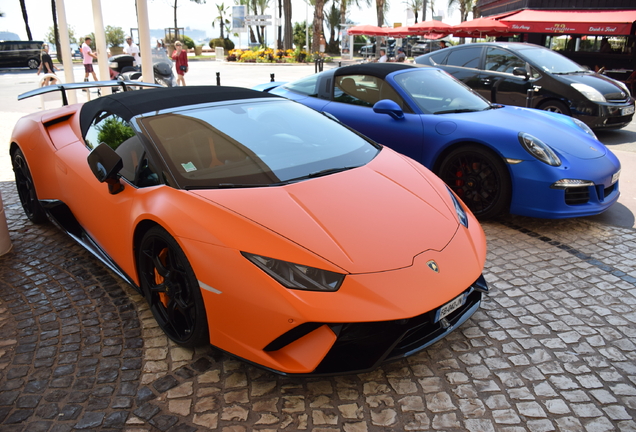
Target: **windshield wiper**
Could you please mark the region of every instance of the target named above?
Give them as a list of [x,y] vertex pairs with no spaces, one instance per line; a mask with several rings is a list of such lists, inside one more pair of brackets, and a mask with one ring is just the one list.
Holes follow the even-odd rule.
[[314,172],[311,173],[304,177],[309,178],[313,178],[327,175],[344,171],[349,170],[355,168],[357,168],[357,166],[347,166],[343,167],[335,168],[330,168]]
[[574,71],[556,72],[552,72],[553,75],[560,75],[577,74],[584,73],[588,73],[591,71],[581,70],[572,70]]
[[281,181],[274,183],[252,184],[230,183],[219,183],[218,185],[208,186],[189,186],[185,188],[186,190],[209,189],[239,188],[247,188],[266,187],[281,186],[308,179],[327,175],[348,170],[359,167],[357,166],[345,166],[347,167],[330,168],[310,173],[306,175]]
[[463,109],[458,109],[446,110],[435,112],[433,113],[436,114],[441,114],[454,113],[458,113],[475,112],[480,110],[472,109],[465,108]]

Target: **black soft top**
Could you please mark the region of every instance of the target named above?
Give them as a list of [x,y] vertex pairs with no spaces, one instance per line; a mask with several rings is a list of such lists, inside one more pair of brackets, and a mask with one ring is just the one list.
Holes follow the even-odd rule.
[[239,87],[207,86],[187,86],[180,87],[149,89],[134,91],[128,91],[105,96],[85,103],[81,108],[80,117],[80,128],[84,137],[94,117],[103,112],[115,114],[127,121],[136,115],[161,110],[205,103],[245,99],[266,98],[275,98],[279,96]]
[[388,75],[396,71],[411,68],[416,68],[419,66],[408,64],[393,62],[387,62],[385,63],[375,63],[357,64],[336,69],[334,75],[338,76],[356,74],[360,74],[369,75],[384,79]]

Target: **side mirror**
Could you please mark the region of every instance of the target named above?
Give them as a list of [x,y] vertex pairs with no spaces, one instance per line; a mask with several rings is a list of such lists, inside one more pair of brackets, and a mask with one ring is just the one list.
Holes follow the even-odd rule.
[[116,194],[122,191],[124,188],[123,184],[119,181],[118,174],[123,167],[123,162],[120,156],[110,147],[106,143],[102,143],[91,151],[87,158],[88,163],[91,170],[99,182],[107,182],[110,194]]
[[513,75],[517,76],[521,76],[525,78],[523,79],[529,79],[529,76],[527,71],[526,68],[522,67],[515,67],[513,70]]
[[373,107],[373,112],[380,114],[387,114],[396,120],[403,119],[404,115],[403,111],[398,104],[394,101],[388,99],[384,99],[377,102]]

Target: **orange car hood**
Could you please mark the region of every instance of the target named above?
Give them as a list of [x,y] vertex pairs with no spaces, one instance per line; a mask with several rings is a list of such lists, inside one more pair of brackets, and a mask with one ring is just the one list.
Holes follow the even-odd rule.
[[193,192],[249,219],[304,247],[350,273],[364,273],[384,271],[411,266],[415,256],[426,250],[441,251],[451,240],[458,228],[457,216],[441,197],[447,198],[448,194],[443,183],[424,168],[418,169],[403,157],[385,147],[376,158],[364,167],[284,186],[264,188],[198,190]]

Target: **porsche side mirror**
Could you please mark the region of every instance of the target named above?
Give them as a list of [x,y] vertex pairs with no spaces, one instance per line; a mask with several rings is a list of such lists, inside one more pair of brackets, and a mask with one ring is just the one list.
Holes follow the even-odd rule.
[[377,102],[373,107],[373,112],[380,114],[387,114],[396,120],[403,119],[404,115],[403,111],[398,104],[394,101],[388,99],[384,99]]
[[87,160],[91,170],[99,182],[108,184],[109,193],[114,194],[121,192],[124,188],[123,184],[119,180],[118,174],[123,167],[123,162],[120,156],[110,147],[106,143],[101,143],[89,153]]
[[525,78],[523,79],[529,79],[529,76],[527,71],[526,68],[522,67],[515,67],[513,70],[513,75],[517,76],[521,76]]

